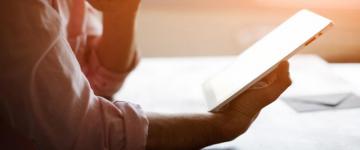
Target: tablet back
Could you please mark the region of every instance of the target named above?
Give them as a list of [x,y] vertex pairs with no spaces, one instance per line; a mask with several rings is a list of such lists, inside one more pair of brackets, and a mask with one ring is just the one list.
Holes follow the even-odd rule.
[[235,97],[243,92],[274,69],[278,63],[289,58],[291,56],[298,50],[309,44],[322,34],[326,28],[332,25],[332,21],[307,10],[301,10],[265,36],[243,52],[243,53],[239,55],[236,61],[219,72],[206,81],[203,86],[209,107],[212,111],[216,111],[233,99]]

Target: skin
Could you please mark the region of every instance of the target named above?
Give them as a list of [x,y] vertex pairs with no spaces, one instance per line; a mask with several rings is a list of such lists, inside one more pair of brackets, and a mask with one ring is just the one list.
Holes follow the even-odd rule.
[[[168,115],[149,113],[148,116],[150,125],[149,126],[147,145],[147,149],[199,149],[206,146],[231,140],[237,137],[245,132],[263,108],[277,99],[280,95],[291,83],[289,76],[288,68],[289,66],[287,62],[283,62],[277,67],[278,68],[261,81],[253,86],[257,88],[251,88],[240,95],[236,98],[225,108],[222,111],[214,113],[209,112],[201,114],[188,114]],[[276,76],[276,80],[273,81],[265,86],[263,84]],[[259,83],[263,86],[258,89]]]
[[[180,114],[174,115],[151,113],[147,113],[149,125],[146,149],[154,149],[158,150],[165,149],[198,149],[210,145],[231,140],[244,133],[260,112],[262,108],[268,105],[277,99],[280,95],[291,83],[288,70],[290,65],[286,62],[281,62],[275,70],[259,82],[236,98],[226,107],[219,112],[209,112],[198,114]],[[131,49],[136,13],[140,0],[93,0],[89,2],[96,8],[103,12],[104,32],[97,54],[101,63],[107,68],[115,72],[124,72],[131,64],[135,51]]]
[[[132,47],[134,36],[134,32],[136,12],[140,1],[138,0],[93,0],[89,2],[96,8],[102,11],[103,15],[103,34],[98,48],[96,52],[99,59],[102,65],[106,68],[115,72],[122,73],[127,71],[134,59],[135,51]],[[106,1],[110,1],[106,3]]]

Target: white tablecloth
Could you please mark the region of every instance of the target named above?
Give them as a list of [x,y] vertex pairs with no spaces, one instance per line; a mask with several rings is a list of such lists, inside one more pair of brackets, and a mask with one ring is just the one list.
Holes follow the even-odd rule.
[[[225,143],[207,148],[210,149],[233,149],[256,150],[325,150],[360,150],[360,108],[327,111],[323,111],[308,113],[298,113],[281,100],[278,100],[264,109],[260,115],[247,132],[231,142]],[[172,113],[178,113],[205,112],[207,109],[201,85],[207,78],[232,61],[235,57],[198,57],[194,58],[144,58],[137,69],[131,74],[126,82],[124,87],[116,96],[118,99],[125,100],[140,104],[146,111],[150,111]],[[360,64],[331,64],[329,68],[337,75],[348,81],[355,88],[354,91],[360,91]]]

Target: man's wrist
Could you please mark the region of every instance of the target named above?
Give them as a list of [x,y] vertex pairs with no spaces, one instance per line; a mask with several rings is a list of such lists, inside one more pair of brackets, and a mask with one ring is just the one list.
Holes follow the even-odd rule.
[[123,24],[125,23],[133,25],[136,19],[136,12],[102,12],[104,21],[109,22],[115,25],[119,24]]
[[258,114],[254,114],[250,116],[247,113],[246,115],[240,112],[234,111],[225,111],[227,112],[214,113],[214,115],[217,115],[216,120],[216,125],[219,131],[218,131],[223,141],[221,142],[229,141],[234,139],[245,132],[249,127],[257,115]]
[[[210,113],[208,114],[210,117],[209,121],[213,129],[214,133],[212,133],[214,138],[212,142],[213,143],[219,143],[229,141],[233,139],[235,131],[237,132],[235,128],[236,125],[234,125],[233,118],[230,116],[224,113]],[[233,125],[230,125],[231,124]]]

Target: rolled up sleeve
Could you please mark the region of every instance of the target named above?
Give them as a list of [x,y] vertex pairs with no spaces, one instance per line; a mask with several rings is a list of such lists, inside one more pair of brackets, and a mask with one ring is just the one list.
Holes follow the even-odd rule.
[[137,105],[122,101],[115,101],[114,103],[119,109],[123,111],[126,115],[124,115],[125,135],[127,138],[126,145],[126,149],[132,150],[139,149],[143,149],[146,144],[147,132],[148,128],[148,120],[147,120],[145,115],[141,110],[139,105]]
[[137,53],[137,51],[135,51],[135,56],[134,54],[132,59],[130,57],[131,63],[129,67],[126,71],[120,73],[109,70],[103,66],[100,62],[96,53],[93,49],[90,53],[89,60],[88,58],[88,63],[83,66],[85,75],[86,75],[94,91],[97,95],[105,96],[105,97],[109,98],[120,89],[129,73],[135,68],[139,61],[139,57]]

